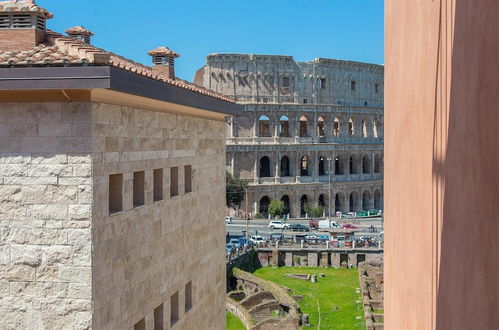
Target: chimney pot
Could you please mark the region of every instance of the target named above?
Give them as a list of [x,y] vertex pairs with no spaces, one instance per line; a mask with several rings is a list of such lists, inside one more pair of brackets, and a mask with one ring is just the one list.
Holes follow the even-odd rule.
[[175,58],[178,58],[180,55],[166,47],[159,47],[155,49],[148,52],[148,53],[152,58],[153,64],[152,68],[153,72],[159,73],[167,76],[171,79],[175,79],[174,62]]
[[90,44],[91,36],[95,35],[91,31],[81,26],[75,26],[65,31],[68,35],[68,36],[88,44]]

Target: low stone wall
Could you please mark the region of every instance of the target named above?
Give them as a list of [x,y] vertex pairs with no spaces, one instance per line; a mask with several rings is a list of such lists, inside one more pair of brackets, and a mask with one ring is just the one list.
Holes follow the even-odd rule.
[[242,306],[235,300],[229,297],[227,297],[226,302],[226,310],[228,311],[240,319],[244,326],[249,330],[254,328],[254,322],[252,317],[248,310]]
[[359,280],[362,293],[362,301],[364,310],[366,325],[366,330],[383,330],[384,314],[376,311],[383,311],[384,307],[383,292],[384,281],[383,276],[383,260],[379,258],[380,259],[363,262],[359,264]]

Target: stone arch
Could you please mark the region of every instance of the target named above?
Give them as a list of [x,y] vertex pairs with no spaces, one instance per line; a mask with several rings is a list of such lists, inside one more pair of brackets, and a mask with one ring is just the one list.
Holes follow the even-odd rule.
[[324,137],[325,135],[325,121],[323,117],[321,115],[317,120],[317,136],[320,137]]
[[375,156],[374,165],[374,172],[377,173],[381,173],[382,169],[382,159],[380,154],[376,154]]
[[269,215],[268,214],[268,210],[270,203],[270,199],[268,196],[264,196],[260,199],[259,204],[259,213],[265,216]]
[[301,157],[300,164],[300,176],[309,176],[309,157],[306,155],[305,155]]
[[339,192],[335,194],[335,212],[340,211],[345,211],[345,197],[343,193]]
[[349,173],[352,174],[359,174],[359,157],[356,155],[354,154],[350,156],[349,161]]
[[288,137],[290,136],[289,125],[289,117],[286,115],[282,115],[279,120],[279,136],[282,137]]
[[285,195],[281,197],[281,200],[284,204],[284,214],[286,215],[291,213],[290,210],[290,200],[288,195]]
[[283,156],[281,159],[280,164],[280,176],[283,177],[288,177],[291,175],[290,172],[290,161],[288,157],[287,156]]
[[305,217],[306,212],[305,211],[306,206],[308,206],[308,196],[305,194],[300,197],[300,215],[301,217]]
[[335,117],[333,121],[333,136],[336,137],[340,137],[341,127],[340,119],[336,117]]
[[353,136],[355,133],[354,121],[351,117],[348,122],[348,134],[351,136]]
[[271,137],[271,132],[270,119],[269,117],[265,115],[261,115],[259,118],[258,122],[259,128],[259,137]]
[[327,175],[326,163],[326,159],[324,156],[320,155],[318,161],[318,170],[319,176],[323,176]]
[[339,155],[335,157],[335,169],[334,171],[335,175],[342,175],[346,174],[345,171],[345,166],[346,160],[344,156],[340,155]]
[[362,172],[365,174],[371,173],[371,157],[368,155],[364,155],[363,159],[362,160]]
[[374,138],[378,138],[378,121],[379,120],[375,119],[373,121],[373,136]]
[[368,133],[367,122],[366,120],[362,120],[361,122],[362,130],[362,136],[363,138],[367,138],[368,137]]
[[356,211],[359,207],[358,206],[359,200],[358,193],[354,191],[350,193],[349,200],[349,211],[352,212]]
[[320,194],[318,200],[318,206],[322,208],[324,212],[327,212],[327,207],[326,209],[327,204],[325,195],[324,194]]
[[299,136],[302,137],[308,137],[308,119],[306,116],[302,115],[299,120]]
[[270,161],[269,157],[265,156],[263,156],[260,160],[260,164],[259,171],[260,169],[259,175],[260,173],[259,177],[271,177],[271,170]]
[[384,208],[383,207],[382,194],[380,189],[376,189],[374,195],[374,208],[379,210]]
[[365,211],[369,210],[371,205],[371,195],[370,191],[366,190],[367,191],[364,191],[362,199],[362,210],[366,210]]

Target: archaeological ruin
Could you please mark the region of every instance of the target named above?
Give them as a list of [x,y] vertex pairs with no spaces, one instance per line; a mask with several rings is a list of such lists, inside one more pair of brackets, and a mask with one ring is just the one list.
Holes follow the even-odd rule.
[[199,85],[235,99],[244,106],[244,113],[226,120],[227,170],[236,177],[248,180],[248,212],[266,214],[271,200],[280,200],[284,202],[286,211],[291,217],[303,217],[309,208],[321,207],[326,215],[337,211],[348,212],[383,208],[383,117],[384,67],[380,65],[321,58],[306,62],[297,62],[290,56],[239,54],[212,54],[207,57],[206,65],[196,72],[195,83]]

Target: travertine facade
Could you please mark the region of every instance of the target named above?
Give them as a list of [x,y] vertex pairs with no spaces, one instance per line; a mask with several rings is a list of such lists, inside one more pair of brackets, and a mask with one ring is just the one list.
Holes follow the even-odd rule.
[[236,99],[245,108],[243,114],[227,120],[227,169],[235,176],[249,180],[249,212],[266,213],[269,202],[276,199],[284,201],[290,215],[294,217],[304,216],[305,203],[312,207],[322,206],[328,214],[329,206],[329,172],[333,173],[331,193],[331,213],[377,209],[383,209],[383,186],[382,182],[383,164],[383,66],[370,64],[319,58],[306,63],[296,62],[289,56],[230,54],[212,54],[207,57],[207,64],[196,73],[195,83]]
[[[225,155],[224,116],[237,113],[239,107],[231,99],[175,78],[173,58],[179,56],[165,47],[158,48],[152,53],[154,66],[148,67],[90,45],[91,32],[81,27],[70,29],[71,35],[65,36],[45,30],[45,19],[52,16],[31,1],[0,1],[1,32],[16,39],[14,50],[8,44],[9,38],[2,39],[0,45],[0,329],[111,329],[138,330],[189,329],[223,329],[225,322],[225,228],[223,220],[225,199]],[[19,31],[30,37],[23,41],[15,38]],[[41,40],[32,39],[40,34]]]

